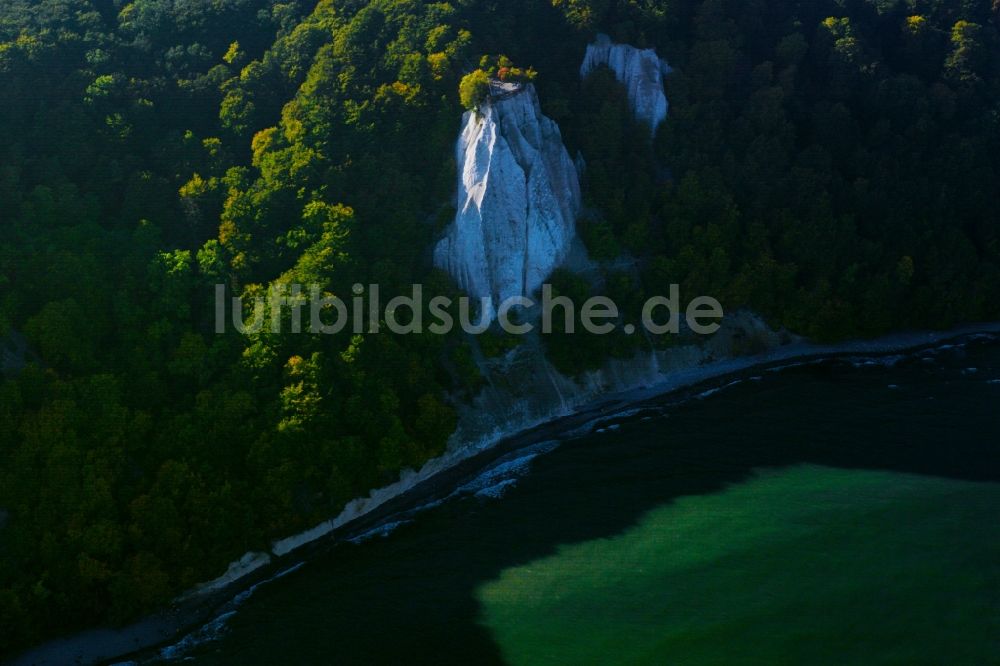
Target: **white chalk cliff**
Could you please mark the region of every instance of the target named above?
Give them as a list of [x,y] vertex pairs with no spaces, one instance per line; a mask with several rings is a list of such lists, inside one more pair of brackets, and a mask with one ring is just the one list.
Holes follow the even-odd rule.
[[485,103],[479,111],[465,114],[463,130],[457,144],[458,186],[456,219],[435,249],[434,264],[450,273],[469,296],[490,299],[483,315],[491,322],[501,302],[514,296],[531,296],[566,258],[575,237],[575,219],[581,204],[577,170],[567,151],[556,123],[542,114],[534,87],[529,84],[519,93]]
[[654,49],[641,49],[628,45],[614,43],[607,35],[599,34],[594,42],[588,46],[580,71],[581,78],[585,78],[599,67],[606,66],[612,70],[616,77],[626,88],[631,109],[638,120],[648,123],[654,132],[667,117],[668,103],[664,90],[664,76],[671,71],[669,65],[658,57]]

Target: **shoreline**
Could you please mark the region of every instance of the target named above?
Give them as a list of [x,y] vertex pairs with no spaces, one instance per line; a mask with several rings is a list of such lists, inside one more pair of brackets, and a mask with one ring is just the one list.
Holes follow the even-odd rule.
[[994,338],[1000,334],[1000,322],[961,326],[947,331],[896,333],[873,339],[823,345],[798,341],[749,356],[729,357],[665,374],[661,382],[608,394],[567,414],[511,434],[500,435],[495,441],[446,454],[428,463],[422,471],[402,474],[398,492],[388,492],[393,486],[375,491],[358,505],[367,509],[351,517],[347,508],[342,514],[310,530],[272,543],[272,554],[241,575],[218,578],[181,595],[170,606],[119,629],[93,629],[44,643],[14,657],[13,664],[88,664],[152,658],[161,648],[176,645],[209,622],[239,606],[237,595],[244,595],[342,543],[391,522],[395,518],[438,500],[498,460],[517,451],[548,440],[571,436],[574,431],[633,409],[640,409],[675,393],[722,388],[732,382],[760,372],[854,356],[876,357],[897,354],[912,354],[982,335]]

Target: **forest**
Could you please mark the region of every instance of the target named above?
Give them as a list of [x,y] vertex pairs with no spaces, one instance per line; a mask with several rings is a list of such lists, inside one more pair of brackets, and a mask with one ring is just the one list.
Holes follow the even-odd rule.
[[[685,293],[715,294],[729,310],[749,307],[773,324],[817,340],[836,340],[907,328],[941,328],[1000,316],[1000,4],[995,0],[354,0],[7,0],[0,9],[0,339],[22,335],[32,352],[27,363],[0,377],[0,656],[76,628],[127,621],[222,573],[231,560],[331,516],[350,500],[443,452],[456,423],[456,407],[482,384],[471,352],[503,353],[503,339],[450,336],[214,334],[214,284],[251,298],[277,283],[315,284],[346,299],[353,283],[379,283],[385,293],[405,293],[414,281],[442,295],[457,289],[431,262],[431,247],[453,214],[454,142],[462,120],[461,80],[500,52],[530,71],[545,113],[558,122],[571,155],[585,156],[585,213],[577,224],[591,256],[605,267],[604,289],[634,318],[643,299],[679,283]],[[675,69],[666,79],[671,116],[655,135],[631,118],[624,89],[607,70],[578,80],[583,50],[599,30],[618,41],[656,49]],[[616,336],[569,341],[556,333],[546,343],[553,363],[570,375],[643,344]],[[584,279],[562,270],[553,281],[561,293],[589,294]]]

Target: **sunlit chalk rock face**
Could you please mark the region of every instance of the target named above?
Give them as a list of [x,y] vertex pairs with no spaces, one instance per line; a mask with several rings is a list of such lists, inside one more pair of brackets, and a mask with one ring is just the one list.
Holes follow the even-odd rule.
[[484,317],[492,322],[501,303],[512,296],[531,296],[566,258],[575,237],[575,219],[581,205],[577,170],[564,145],[557,124],[542,114],[534,87],[529,84],[517,94],[484,104],[478,112],[467,112],[456,149],[459,172],[456,219],[435,249],[435,265],[449,272],[463,290],[476,299],[489,298]]
[[668,109],[668,101],[665,94],[663,76],[671,71],[669,65],[658,57],[655,50],[651,49],[642,50],[629,45],[613,43],[607,35],[600,34],[592,44],[588,46],[580,72],[581,78],[585,78],[596,69],[604,65],[612,70],[619,81],[626,87],[631,110],[637,119],[647,123],[654,132],[667,117]]

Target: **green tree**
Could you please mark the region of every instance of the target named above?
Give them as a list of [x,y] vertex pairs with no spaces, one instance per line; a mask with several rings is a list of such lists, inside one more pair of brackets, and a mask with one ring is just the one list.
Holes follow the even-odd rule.
[[469,110],[477,110],[489,95],[490,87],[490,80],[488,74],[484,71],[480,69],[476,69],[463,77],[460,83],[459,90],[460,100],[463,107]]

